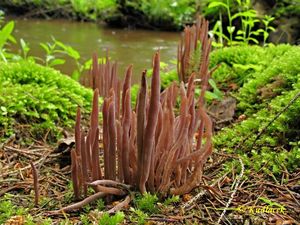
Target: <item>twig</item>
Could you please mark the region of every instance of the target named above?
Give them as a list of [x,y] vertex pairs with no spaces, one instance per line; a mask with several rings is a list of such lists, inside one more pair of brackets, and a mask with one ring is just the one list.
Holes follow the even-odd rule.
[[[18,169],[17,169],[13,171],[8,172],[3,174],[0,174],[0,178],[3,178],[7,176],[12,175],[18,172],[22,172],[21,171],[29,169],[31,166],[29,165],[22,168]],[[45,159],[43,158],[39,159],[39,160],[35,162],[35,164],[39,164]]]
[[174,222],[178,222],[178,220],[177,219],[169,218],[162,218],[156,217],[152,217],[150,218],[146,218],[147,221],[151,221],[166,222],[170,222],[168,223]]
[[129,195],[124,199],[126,200],[124,200],[115,206],[111,209],[107,211],[110,214],[112,214],[116,212],[121,210],[122,208],[127,207],[132,199],[132,197],[133,196]]
[[86,183],[89,185],[93,186],[102,185],[106,185],[114,187],[120,188],[120,187],[127,190],[128,191],[130,190],[131,186],[129,185],[124,184],[116,181],[110,180],[97,180],[90,183]]
[[217,224],[220,224],[222,220],[226,213],[227,209],[230,205],[235,195],[237,190],[242,177],[243,177],[244,171],[244,165],[241,158],[239,158],[239,161],[241,165],[241,171],[238,177],[237,178],[234,189],[225,207],[225,208],[222,213],[218,220]]
[[98,192],[86,198],[81,201],[70,205],[62,208],[58,210],[52,211],[49,212],[50,215],[62,214],[63,213],[68,212],[79,209],[92,202],[93,201],[97,200],[99,198],[106,196],[107,194],[102,192]]
[[22,149],[17,149],[12,147],[6,146],[3,147],[5,151],[9,151],[16,152],[16,153],[21,155],[31,160],[33,160],[35,159],[31,156],[40,157],[44,154],[40,153],[35,153],[31,151],[27,151]]
[[35,200],[35,206],[38,206],[39,202],[39,188],[38,177],[38,173],[36,168],[34,164],[32,163],[34,162],[30,162],[31,168],[32,168],[32,172],[34,184]]
[[[207,189],[205,189],[200,192],[194,197],[182,206],[183,209],[185,209],[191,206],[192,202],[193,203],[203,196],[207,191]],[[214,181],[212,185],[209,185],[213,187],[214,186],[218,183],[220,179],[216,180],[215,183]],[[223,177],[222,175],[221,180]]]

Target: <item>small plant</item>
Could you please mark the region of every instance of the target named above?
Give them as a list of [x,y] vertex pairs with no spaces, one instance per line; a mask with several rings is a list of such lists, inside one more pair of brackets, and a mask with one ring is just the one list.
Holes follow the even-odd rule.
[[266,46],[267,44],[267,40],[269,36],[270,32],[271,31],[275,31],[275,28],[271,26],[270,25],[270,24],[275,18],[268,15],[264,15],[266,16],[263,18],[263,22],[265,27],[264,29],[257,30],[260,31],[262,34],[263,32],[263,46]]
[[66,60],[64,56],[67,56],[72,59],[75,63],[77,68],[73,71],[71,75],[72,79],[78,81],[83,71],[89,69],[89,68],[91,64],[91,60],[89,60],[83,63],[80,62],[81,57],[79,52],[70,46],[63,43],[57,40],[53,37],[52,38],[53,42],[41,43],[40,44],[40,45],[44,50],[46,53],[45,60],[43,60],[46,66],[53,67],[65,64]]
[[0,25],[0,60],[7,62],[7,55],[5,47],[9,42],[16,43],[16,41],[14,37],[13,38],[12,33],[14,29],[14,21],[10,21],[2,27]]
[[172,196],[167,198],[163,203],[163,205],[167,206],[174,203],[178,203],[180,201],[180,197],[178,195],[174,196],[175,195]]
[[88,216],[89,215],[83,214],[81,214],[80,217],[80,219],[83,225],[89,225],[90,224],[90,220]]
[[26,215],[25,220],[25,221],[24,225],[37,225],[35,224],[44,225],[52,225],[53,223],[52,219],[50,218],[45,219],[43,218],[33,218],[30,214]]
[[[219,43],[214,42],[214,46],[221,47],[225,44],[223,40],[224,38],[229,46],[240,44],[248,44],[250,41],[257,44],[259,43],[257,38],[262,32],[264,40],[264,44],[265,46],[270,31],[273,31],[274,29],[270,24],[275,18],[266,15],[262,21],[264,25],[266,29],[258,29],[254,30],[256,24],[260,23],[261,21],[257,16],[257,12],[253,9],[251,9],[251,0],[233,0],[238,5],[239,11],[234,14],[231,13],[231,5],[229,0],[224,1],[220,0],[212,0],[208,6],[208,8],[225,8],[227,13],[228,20],[229,26],[227,26],[227,32],[230,36],[228,38],[223,31],[222,16],[221,10],[219,11],[220,15],[220,19],[216,23],[212,31],[212,33],[218,37]],[[234,25],[233,25],[235,20],[240,19],[241,27],[238,31]]]
[[21,38],[20,40],[21,50],[22,48],[23,59],[26,60],[28,59],[28,53],[30,50],[29,44],[24,41],[25,40]]
[[156,195],[156,194],[145,193],[143,194],[138,196],[134,201],[135,205],[137,209],[142,211],[146,213],[150,213],[151,214],[156,213],[158,212],[158,208],[156,203],[158,202],[158,198]]
[[96,201],[97,208],[99,211],[103,211],[105,208],[105,204],[103,200],[104,199],[100,199]]
[[65,63],[65,59],[58,58],[55,54],[61,51],[58,48],[57,50],[57,45],[55,41],[53,42],[55,43],[48,43],[50,42],[44,43],[40,43],[40,45],[45,52],[46,53],[44,62],[45,64],[45,66],[53,67],[57,65],[61,65]]
[[144,225],[146,222],[147,217],[148,219],[148,214],[139,209],[137,209],[131,208],[130,211],[134,214],[130,216],[130,222],[140,225]]
[[116,225],[122,223],[124,220],[125,216],[123,212],[117,212],[115,215],[111,216],[107,213],[104,213],[99,221],[98,225]]

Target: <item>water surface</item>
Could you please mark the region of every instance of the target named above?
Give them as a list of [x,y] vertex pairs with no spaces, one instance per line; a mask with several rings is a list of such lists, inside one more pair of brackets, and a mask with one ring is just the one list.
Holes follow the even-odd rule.
[[[163,32],[143,30],[136,30],[114,29],[103,26],[94,23],[67,21],[69,20],[58,20],[22,19],[14,18],[16,25],[14,35],[17,39],[22,38],[29,43],[31,50],[28,54],[44,58],[45,53],[39,45],[40,42],[51,42],[53,37],[58,40],[73,47],[74,49],[78,50],[81,55],[83,61],[88,60],[95,51],[101,56],[105,56],[105,49],[108,48],[112,59],[118,61],[119,67],[119,74],[123,76],[125,68],[130,64],[134,64],[134,82],[138,82],[142,69],[150,68],[152,57],[156,49],[161,49],[161,61],[166,62],[176,58],[177,44],[180,37],[180,33],[170,32]],[[66,65],[59,68],[64,73],[69,74],[73,71],[74,65],[70,61]]]

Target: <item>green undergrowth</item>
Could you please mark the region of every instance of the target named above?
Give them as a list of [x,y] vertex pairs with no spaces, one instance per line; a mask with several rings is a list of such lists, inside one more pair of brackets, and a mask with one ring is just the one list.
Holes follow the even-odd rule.
[[172,212],[177,205],[181,200],[179,196],[171,196],[165,199],[159,198],[157,194],[153,194],[147,193],[143,194],[137,193],[132,193],[134,197],[129,209],[125,211],[125,215],[123,212],[118,212],[114,215],[110,215],[107,213],[101,213],[106,210],[105,207],[95,209],[95,207],[92,207],[87,210],[85,209],[83,213],[81,213],[80,218],[81,222],[85,225],[86,224],[91,224],[91,223],[95,224],[95,218],[92,222],[88,215],[94,212],[94,213],[98,215],[102,215],[98,218],[98,224],[103,225],[105,224],[110,225],[123,224],[126,218],[126,223],[133,224],[139,224],[137,225],[147,224],[147,219],[156,214],[166,214]]
[[62,129],[73,127],[77,106],[80,106],[87,111],[90,107],[92,96],[92,91],[85,88],[70,78],[53,69],[44,67],[31,62],[24,62],[15,63],[0,63],[0,138],[4,139],[13,134],[20,132],[24,135],[29,131],[30,136],[40,139],[46,137],[48,141],[55,141],[58,137]]
[[[229,89],[230,85],[235,84],[237,88],[229,93],[238,100],[236,112],[236,117],[243,114],[247,117],[245,120],[223,129],[214,137],[215,148],[218,150],[222,149],[231,153],[238,153],[243,159],[244,163],[248,166],[257,170],[264,170],[272,174],[281,174],[281,172],[286,170],[292,172],[298,168],[300,163],[300,97],[288,107],[287,106],[300,91],[300,48],[296,46],[282,45],[263,48],[256,46],[250,47],[245,46],[226,48],[216,51],[212,53],[211,61],[212,65],[221,64],[220,68],[214,73],[213,77],[223,90]],[[282,112],[285,107],[288,108]]]
[[0,224],[4,224],[7,220],[13,216],[22,215],[26,214],[27,212],[27,210],[26,209],[22,207],[18,207],[15,205],[14,204],[11,199],[12,198],[11,195],[6,195],[0,199]]
[[[74,224],[74,221],[78,222],[78,219],[84,225],[92,224],[107,225],[111,225],[124,224],[124,222],[131,224],[137,224],[141,225],[147,223],[147,219],[157,214],[168,214],[172,213],[174,209],[178,208],[178,203],[179,205],[182,199],[178,196],[170,196],[167,198],[160,198],[158,194],[153,194],[147,193],[143,194],[137,193],[132,193],[133,200],[130,204],[130,208],[123,212],[121,211],[111,215],[107,213],[108,209],[104,200],[100,199],[83,207],[84,208],[71,216],[66,214],[64,219],[59,219],[59,224]],[[28,214],[34,206],[30,203],[25,201],[22,202],[23,207],[19,207],[16,205],[20,205],[18,196],[7,194],[0,201],[0,224],[4,223],[12,217],[19,215],[24,217],[25,225],[38,224],[53,224],[58,219],[51,219],[44,216],[35,216]],[[43,197],[40,202],[40,206],[49,211],[57,209],[57,202],[53,199],[47,197]],[[31,202],[32,196],[27,199]],[[72,192],[71,187],[68,193]],[[52,202],[50,207],[49,202]]]
[[226,48],[216,51],[212,53],[211,62],[212,65],[220,64],[220,68],[213,74],[213,77],[217,82],[221,88],[226,89],[231,85],[234,84],[238,86],[236,93],[233,93],[235,97],[239,100],[238,109],[248,116],[262,108],[266,107],[270,100],[284,91],[292,90],[292,85],[297,81],[300,68],[300,64],[296,62],[300,59],[300,51],[299,47],[287,45],[278,45],[280,46],[264,48],[257,46],[246,46]]
[[51,17],[63,17],[81,20],[93,20],[102,19],[114,11],[117,7],[116,0],[25,0],[27,1],[20,0],[16,0],[12,1],[8,0],[1,0],[0,6],[7,8],[13,12],[21,14],[31,12],[35,9],[35,16],[38,15],[48,18]]

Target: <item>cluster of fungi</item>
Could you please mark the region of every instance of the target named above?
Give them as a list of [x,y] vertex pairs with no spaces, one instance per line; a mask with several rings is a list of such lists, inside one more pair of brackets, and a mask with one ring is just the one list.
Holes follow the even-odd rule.
[[[132,66],[128,67],[123,83],[117,76],[117,64],[111,62],[108,57],[105,61],[99,63],[96,54],[93,58],[93,64],[88,77],[85,82],[94,89],[94,93],[89,130],[84,130],[81,126],[81,117],[80,108],[78,108],[75,130],[75,148],[71,152],[72,165],[71,167],[72,179],[75,197],[83,200],[60,210],[61,211],[69,211],[80,207],[96,198],[112,195],[124,196],[128,194],[130,189],[137,190],[142,193],[149,192],[158,192],[164,195],[170,194],[179,195],[189,192],[200,184],[202,177],[204,164],[212,153],[212,123],[205,109],[204,95],[208,85],[208,80],[211,74],[208,69],[211,40],[208,36],[208,22],[200,18],[194,26],[185,28],[178,50],[178,73],[180,84],[175,82],[162,91],[160,84],[160,55],[157,51],[153,58],[153,69],[150,88],[147,83],[146,70],[142,74],[136,105],[132,106],[130,85],[131,87]],[[201,56],[197,66],[191,71],[190,59],[195,51],[200,48]],[[195,98],[196,78],[201,81],[200,86],[201,92],[199,97]],[[88,186],[95,190],[95,194],[88,196]],[[100,126],[99,119],[99,112],[102,112],[102,120]],[[103,98],[103,104],[99,107],[99,97]]]

